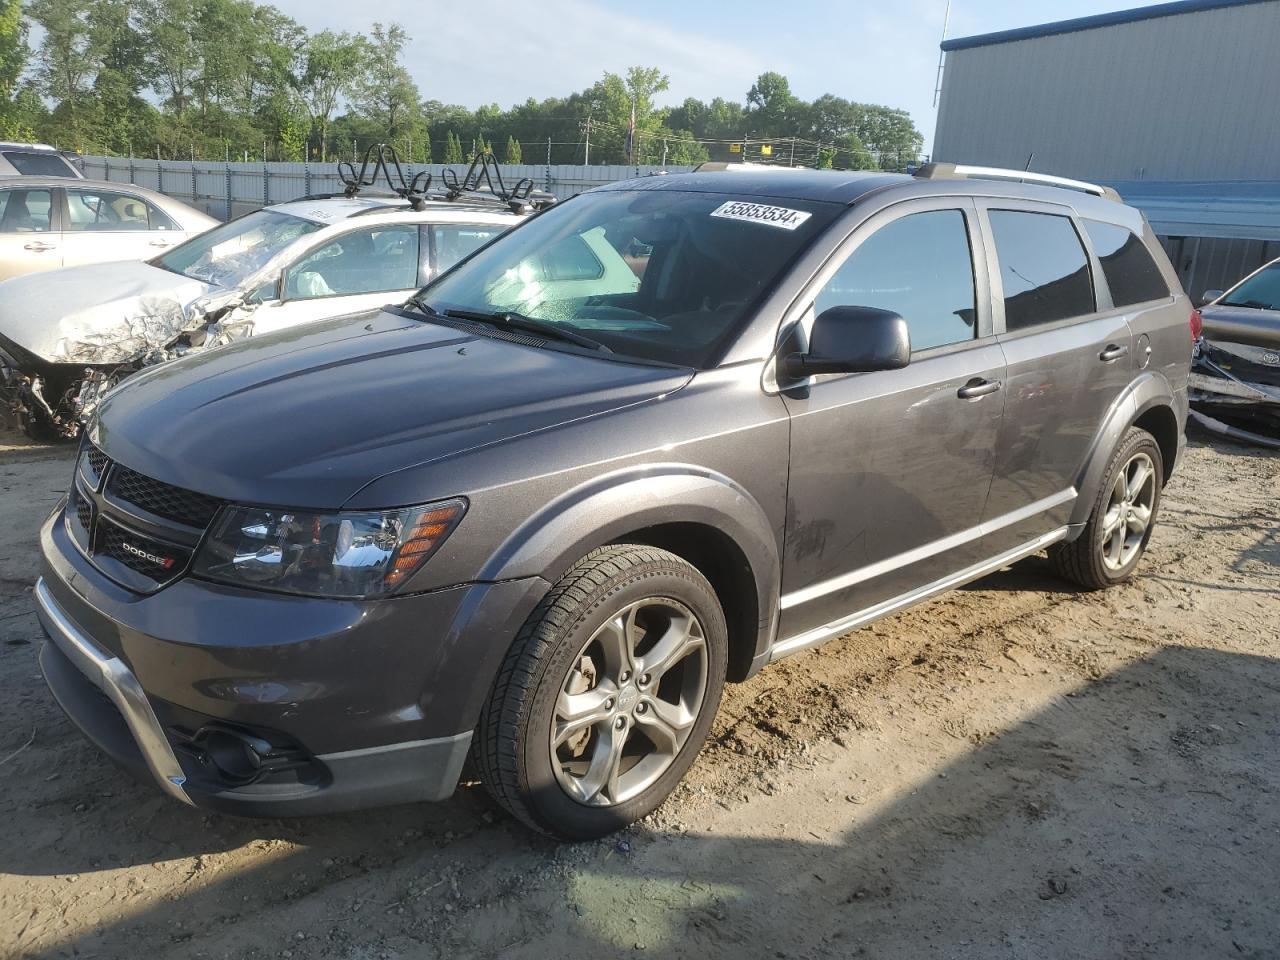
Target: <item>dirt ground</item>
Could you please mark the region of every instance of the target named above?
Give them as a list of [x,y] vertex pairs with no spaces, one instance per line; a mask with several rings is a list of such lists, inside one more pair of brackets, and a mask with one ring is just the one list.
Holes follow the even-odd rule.
[[625,955],[713,958],[1013,958],[1280,957],[1280,456],[1196,439],[1164,502],[1160,524],[1138,580],[1105,594],[1080,594],[1051,577],[1039,557],[774,667],[728,692],[712,741],[678,793],[649,821],[607,841],[571,847],[533,836],[492,807],[479,784],[466,785],[447,803],[309,820],[256,821],[210,816],[181,806],[111,768],[61,714],[37,674],[39,628],[31,608],[38,523],[69,482],[69,453],[35,446],[0,447],[0,915],[0,956],[42,958],[599,958]]

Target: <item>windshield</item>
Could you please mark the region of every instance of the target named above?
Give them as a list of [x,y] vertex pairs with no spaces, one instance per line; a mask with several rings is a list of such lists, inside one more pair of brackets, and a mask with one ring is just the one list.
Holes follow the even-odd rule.
[[1266,267],[1241,283],[1230,291],[1218,302],[1222,305],[1248,307],[1259,309],[1280,309],[1280,262]]
[[698,367],[712,363],[724,344],[741,330],[762,295],[797,256],[844,208],[837,204],[781,199],[765,204],[724,195],[663,190],[605,191],[586,194],[542,214],[500,238],[426,288],[419,297],[431,310],[492,314],[513,313],[552,324],[603,344],[619,356]]
[[238,287],[264,266],[274,256],[298,238],[321,229],[321,224],[275,211],[259,210],[217,227],[178,246],[154,260],[155,264],[173,272],[230,289]]

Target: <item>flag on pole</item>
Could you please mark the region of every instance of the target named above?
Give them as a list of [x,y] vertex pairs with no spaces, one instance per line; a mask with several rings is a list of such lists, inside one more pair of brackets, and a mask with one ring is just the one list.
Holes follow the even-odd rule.
[[634,163],[635,147],[635,138],[636,126],[635,105],[633,101],[625,142],[625,152],[628,163]]

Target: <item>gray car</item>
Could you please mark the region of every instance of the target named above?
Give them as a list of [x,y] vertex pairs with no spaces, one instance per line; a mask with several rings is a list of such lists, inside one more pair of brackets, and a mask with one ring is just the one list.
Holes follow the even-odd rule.
[[[237,343],[144,372],[110,394],[87,431],[69,495],[42,528],[43,571],[34,593],[48,638],[40,659],[51,690],[69,715],[104,751],[183,803],[250,815],[287,815],[449,797],[468,757],[498,802],[531,828],[569,839],[603,836],[653,811],[679,782],[705,741],[725,683],[1042,550],[1066,578],[1090,590],[1122,582],[1137,569],[1184,442],[1192,308],[1143,217],[1100,187],[935,164],[916,176],[769,171],[658,176],[597,189],[529,219],[426,286],[410,303]],[[596,251],[603,240],[631,267],[613,281]]]

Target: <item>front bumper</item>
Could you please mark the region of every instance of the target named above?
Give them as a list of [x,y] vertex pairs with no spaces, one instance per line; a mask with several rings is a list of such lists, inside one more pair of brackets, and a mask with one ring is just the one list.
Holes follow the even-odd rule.
[[[252,816],[290,816],[444,798],[456,787],[479,712],[507,647],[547,585],[539,579],[465,585],[422,595],[366,602],[317,600],[241,590],[187,578],[145,597],[128,592],[99,573],[70,541],[58,509],[42,529],[43,575],[35,590],[39,618],[49,638],[40,661],[54,697],[87,737],[127,770],[157,783],[169,796],[198,806]],[[200,749],[201,737],[209,729],[286,745],[287,763],[266,762],[250,783],[229,776]]]

